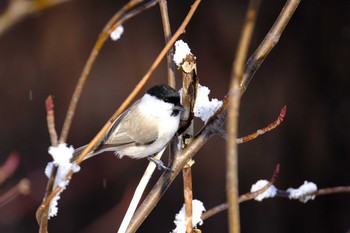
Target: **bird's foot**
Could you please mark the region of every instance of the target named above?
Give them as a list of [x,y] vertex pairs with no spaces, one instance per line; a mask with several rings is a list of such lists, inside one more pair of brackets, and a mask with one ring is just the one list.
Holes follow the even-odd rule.
[[162,170],[163,169],[167,171],[172,171],[171,168],[168,167],[164,165],[164,164],[161,160],[157,159],[152,156],[148,156],[147,159],[152,162],[155,163],[156,167],[157,165],[158,170]]

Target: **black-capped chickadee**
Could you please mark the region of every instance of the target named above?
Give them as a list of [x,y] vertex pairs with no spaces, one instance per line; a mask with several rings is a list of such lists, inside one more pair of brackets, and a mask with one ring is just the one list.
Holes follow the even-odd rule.
[[[178,92],[174,89],[166,85],[157,85],[148,90],[146,94],[121,114],[112,124],[105,134],[102,140],[93,151],[92,151],[83,159],[86,159],[106,151],[112,151],[121,158],[127,156],[136,159],[147,157],[152,161],[156,163],[158,167],[166,168],[160,161],[153,158],[152,156],[163,149],[178,130],[180,119],[180,112],[184,110],[180,102],[180,97]],[[75,150],[73,159],[74,161],[86,146],[86,145]]]

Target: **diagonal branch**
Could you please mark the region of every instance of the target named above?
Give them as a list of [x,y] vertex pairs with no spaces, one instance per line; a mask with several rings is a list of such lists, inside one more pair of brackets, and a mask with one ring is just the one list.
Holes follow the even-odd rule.
[[301,0],[288,0],[284,6],[278,17],[270,30],[267,34],[264,39],[256,50],[246,63],[242,80],[240,84],[240,89],[242,95],[248,86],[252,78],[257,70],[263,62],[270,52],[275,46],[278,42],[286,26],[293,15]]
[[[269,187],[273,185],[273,184],[276,180],[278,175],[280,166],[278,164],[275,169],[272,177],[268,183],[260,189],[255,191],[256,192],[249,192],[244,194],[239,197],[238,202],[241,203],[245,201],[251,200],[255,198],[257,196],[265,192]],[[225,203],[224,203],[214,207],[203,213],[202,218],[204,220],[209,218],[223,211],[228,209],[229,205],[227,202]]]
[[145,0],[131,0],[121,8],[107,23],[100,34],[86,63],[75,89],[69,106],[61,133],[60,137],[59,142],[62,143],[66,141],[75,112],[79,99],[85,83],[92,67],[92,66],[96,59],[98,54],[105,42],[108,38],[110,33],[109,32],[117,20],[121,18],[126,12],[130,10],[137,5],[143,2]]
[[263,128],[258,130],[255,132],[246,136],[242,137],[237,139],[237,144],[241,144],[247,142],[256,138],[266,133],[267,132],[272,130],[279,126],[282,121],[283,121],[286,114],[286,106],[284,106],[281,110],[281,111],[278,117],[274,122]]

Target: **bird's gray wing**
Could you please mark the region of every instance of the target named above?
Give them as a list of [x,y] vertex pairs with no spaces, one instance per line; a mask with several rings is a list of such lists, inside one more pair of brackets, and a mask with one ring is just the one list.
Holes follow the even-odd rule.
[[110,147],[114,147],[132,145],[145,145],[153,143],[158,137],[158,134],[156,126],[156,121],[152,121],[152,120],[145,122],[145,118],[139,109],[136,107],[139,101],[138,100],[129,108],[120,115],[112,125],[108,131],[101,144],[102,148]]

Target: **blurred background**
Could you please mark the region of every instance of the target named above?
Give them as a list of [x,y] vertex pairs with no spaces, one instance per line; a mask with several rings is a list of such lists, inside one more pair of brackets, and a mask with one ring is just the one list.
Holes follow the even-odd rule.
[[[281,170],[275,185],[279,188],[299,187],[305,180],[314,182],[321,188],[350,184],[350,13],[350,1],[311,1],[302,1],[280,40],[255,75],[242,99],[240,111],[239,135],[243,136],[265,126],[275,120],[283,106],[287,104],[287,115],[283,124],[271,132],[253,141],[239,146],[239,194],[248,192],[252,184],[261,179],[270,179],[276,164],[281,163]],[[0,35],[0,164],[4,164],[10,154],[16,151],[20,160],[19,166],[12,176],[0,185],[0,195],[14,186],[24,177],[31,181],[31,193],[26,196],[21,195],[0,208],[0,233],[38,232],[35,213],[43,198],[47,181],[44,172],[45,166],[51,159],[47,152],[50,142],[46,124],[45,100],[49,94],[54,96],[56,127],[60,133],[72,93],[91,50],[100,32],[107,21],[126,1],[73,0],[28,16]],[[81,98],[68,139],[68,144],[78,147],[89,142],[122,102],[147,70],[164,45],[164,40],[159,8],[155,6],[124,24],[125,32],[119,41],[107,41],[94,64]],[[82,163],[82,170],[74,176],[68,188],[61,196],[58,215],[49,221],[49,232],[83,233],[104,232],[116,232],[138,181],[147,165],[147,160],[118,159],[110,152]],[[201,84],[210,87],[212,97],[221,99],[227,92],[231,67],[248,1],[203,1],[181,38],[189,44],[197,59],[198,72]],[[249,201],[240,205],[242,232],[300,232],[348,232],[350,228],[350,194],[336,194],[318,197],[306,204],[281,198],[269,199],[262,202]],[[193,168],[193,186],[194,198],[201,200],[208,209],[225,202],[225,140],[215,136],[199,152],[194,158],[196,162]],[[179,175],[138,232],[169,232],[175,228],[173,221],[183,202],[182,179]],[[278,15],[285,2],[268,0],[262,2],[251,47],[250,54],[257,48]],[[191,1],[168,1],[171,25],[174,32],[188,12]],[[205,232],[227,232],[227,216],[225,211],[205,221],[200,228]],[[166,65],[163,61],[144,90],[158,83],[166,83]],[[0,12],[4,13],[9,1],[1,0]],[[151,181],[150,189],[162,172],[157,171]],[[178,72],[177,87],[182,83]],[[201,128],[202,122],[196,121],[196,127]]]

